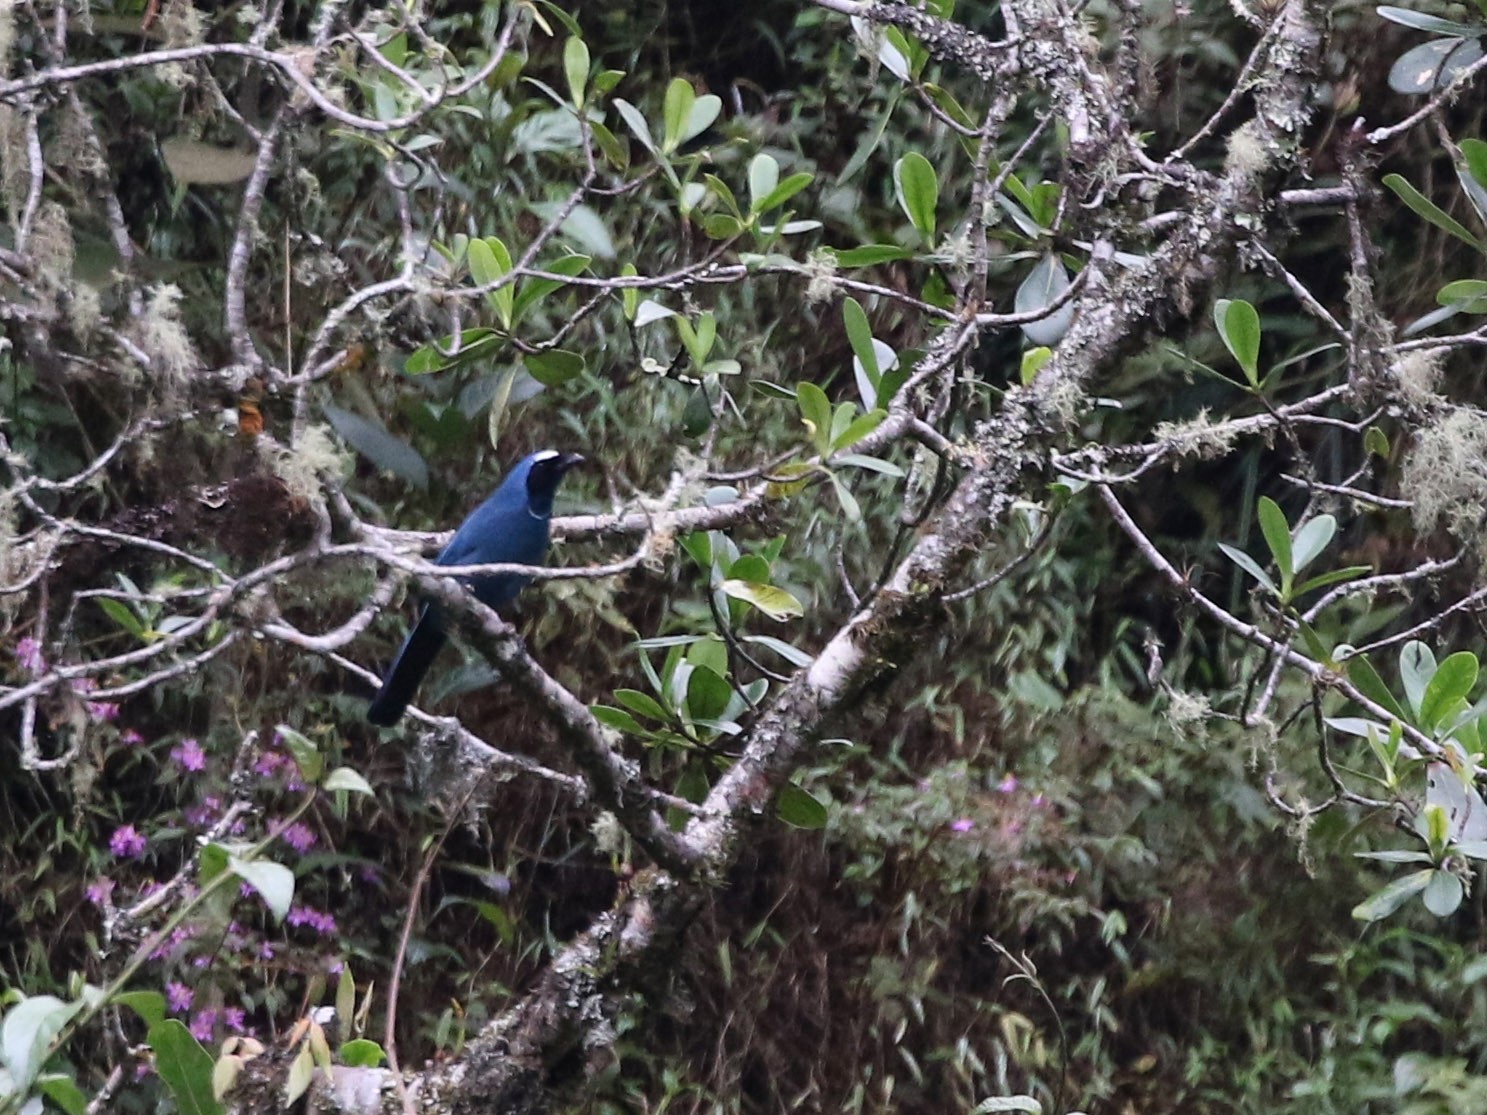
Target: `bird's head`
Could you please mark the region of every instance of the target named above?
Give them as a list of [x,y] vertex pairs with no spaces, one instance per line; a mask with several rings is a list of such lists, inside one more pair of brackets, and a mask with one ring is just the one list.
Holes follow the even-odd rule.
[[526,491],[529,508],[539,514],[549,514],[557,487],[568,470],[584,462],[585,458],[576,453],[561,453],[555,450],[548,449],[531,454],[519,467],[524,468],[526,475]]

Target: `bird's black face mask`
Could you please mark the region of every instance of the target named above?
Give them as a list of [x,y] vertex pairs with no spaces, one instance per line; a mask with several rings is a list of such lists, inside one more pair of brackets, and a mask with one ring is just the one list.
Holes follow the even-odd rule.
[[585,459],[582,455],[574,453],[557,453],[533,463],[527,478],[528,501],[534,506],[549,505],[560,481],[567,471],[583,463]]

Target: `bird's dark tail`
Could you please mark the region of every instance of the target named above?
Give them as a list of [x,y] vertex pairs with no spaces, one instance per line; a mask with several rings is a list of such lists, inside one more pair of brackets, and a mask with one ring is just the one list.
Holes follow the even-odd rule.
[[438,616],[426,606],[388,671],[379,692],[370,704],[367,715],[370,723],[383,727],[390,727],[400,719],[446,637]]

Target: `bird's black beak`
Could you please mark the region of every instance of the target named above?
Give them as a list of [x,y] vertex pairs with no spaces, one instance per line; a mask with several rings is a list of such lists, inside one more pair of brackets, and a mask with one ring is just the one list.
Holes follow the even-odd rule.
[[580,454],[574,453],[564,453],[559,455],[556,464],[559,475],[564,474],[568,471],[585,463],[586,458]]

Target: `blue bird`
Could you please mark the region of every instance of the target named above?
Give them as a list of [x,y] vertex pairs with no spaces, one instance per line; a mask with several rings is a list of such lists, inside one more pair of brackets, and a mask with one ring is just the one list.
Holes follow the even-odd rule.
[[[494,494],[469,515],[437,559],[436,565],[451,566],[497,563],[535,565],[543,560],[549,544],[549,523],[555,491],[566,472],[584,460],[581,455],[545,450],[528,455],[511,470]],[[384,728],[398,722],[447,636],[443,618],[435,603],[425,605],[415,625],[407,637],[368,710],[368,721]],[[495,609],[513,599],[530,578],[510,574],[471,577],[465,581],[482,603]]]

